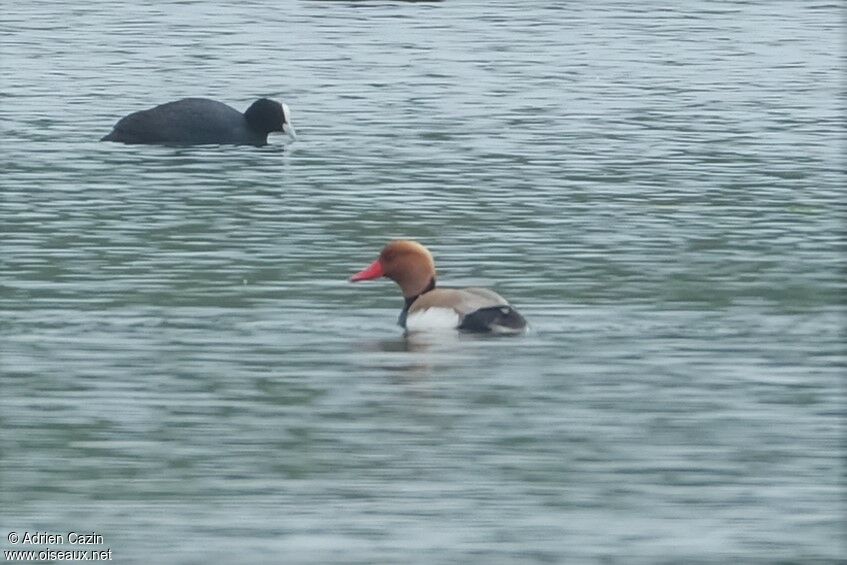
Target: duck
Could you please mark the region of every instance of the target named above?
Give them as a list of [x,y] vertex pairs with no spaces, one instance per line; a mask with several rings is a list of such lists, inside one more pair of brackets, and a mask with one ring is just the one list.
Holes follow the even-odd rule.
[[431,331],[451,329],[467,332],[502,334],[517,334],[525,332],[528,326],[527,321],[507,300],[492,290],[484,288],[448,288],[436,287],[436,272],[434,259],[429,250],[420,243],[410,240],[393,240],[386,245],[372,264],[350,277],[349,282],[373,280],[385,277],[394,281],[401,289],[405,303],[397,323],[408,332]]
[[224,103],[206,98],[184,98],[132,113],[120,119],[109,133],[99,140],[129,144],[190,145],[209,144],[248,145],[260,147],[268,144],[268,134],[272,132],[285,132],[292,140],[296,139],[296,132],[291,122],[291,114],[287,104],[266,98],[259,98],[243,113]]

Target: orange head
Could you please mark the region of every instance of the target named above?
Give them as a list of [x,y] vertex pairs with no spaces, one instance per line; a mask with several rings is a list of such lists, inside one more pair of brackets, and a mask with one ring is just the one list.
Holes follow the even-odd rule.
[[412,297],[421,294],[434,284],[436,273],[433,257],[429,251],[422,245],[416,242],[408,240],[397,240],[391,242],[384,247],[378,259],[365,269],[349,278],[351,282],[375,279],[383,276],[391,279],[399,285],[405,297]]

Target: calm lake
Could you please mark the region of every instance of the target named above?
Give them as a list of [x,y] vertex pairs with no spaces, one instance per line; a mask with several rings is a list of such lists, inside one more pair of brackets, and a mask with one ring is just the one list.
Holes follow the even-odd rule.
[[[2,549],[111,549],[115,563],[393,564],[504,563],[836,563],[845,556],[845,230],[844,8],[837,2],[486,2],[458,0],[439,2],[23,2],[5,2],[0,30],[0,112],[2,116],[0,215],[0,528]],[[346,278],[371,262],[388,239],[415,238],[434,251],[441,285],[491,287],[510,299],[529,320],[533,331],[516,339],[450,335],[404,337],[396,323],[403,297],[389,280],[351,285]],[[124,114],[188,96],[212,97],[242,110],[261,95],[287,102],[300,138],[294,144],[277,134],[266,148],[129,146],[97,142]],[[102,545],[10,544],[10,534],[97,532]]]

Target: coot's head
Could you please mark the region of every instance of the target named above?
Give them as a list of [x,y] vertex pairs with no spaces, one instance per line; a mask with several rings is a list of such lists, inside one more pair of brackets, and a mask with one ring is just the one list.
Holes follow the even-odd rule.
[[252,128],[263,133],[267,133],[281,131],[289,135],[292,139],[296,139],[296,132],[291,121],[290,111],[287,105],[267,98],[261,98],[254,102],[244,113],[245,117]]

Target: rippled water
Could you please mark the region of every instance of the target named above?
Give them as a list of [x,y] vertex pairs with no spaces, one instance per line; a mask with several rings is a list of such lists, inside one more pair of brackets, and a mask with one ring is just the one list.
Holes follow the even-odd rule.
[[[843,9],[826,2],[553,3],[549,2],[404,2],[51,3],[25,1],[4,6],[0,60],[2,99],[2,410],[0,527],[7,531],[97,531],[120,563],[676,563],[837,562],[844,554],[843,443],[845,350]],[[491,286],[512,300],[530,320],[534,332],[518,339],[447,336],[405,339],[394,324],[403,300],[390,282],[349,286],[346,277],[370,262],[389,238],[416,237],[434,250],[444,284]],[[301,139],[285,148],[279,136],[266,149],[231,147],[161,148],[97,143],[121,115],[184,96],[209,96],[243,109],[259,95],[288,102]]]

